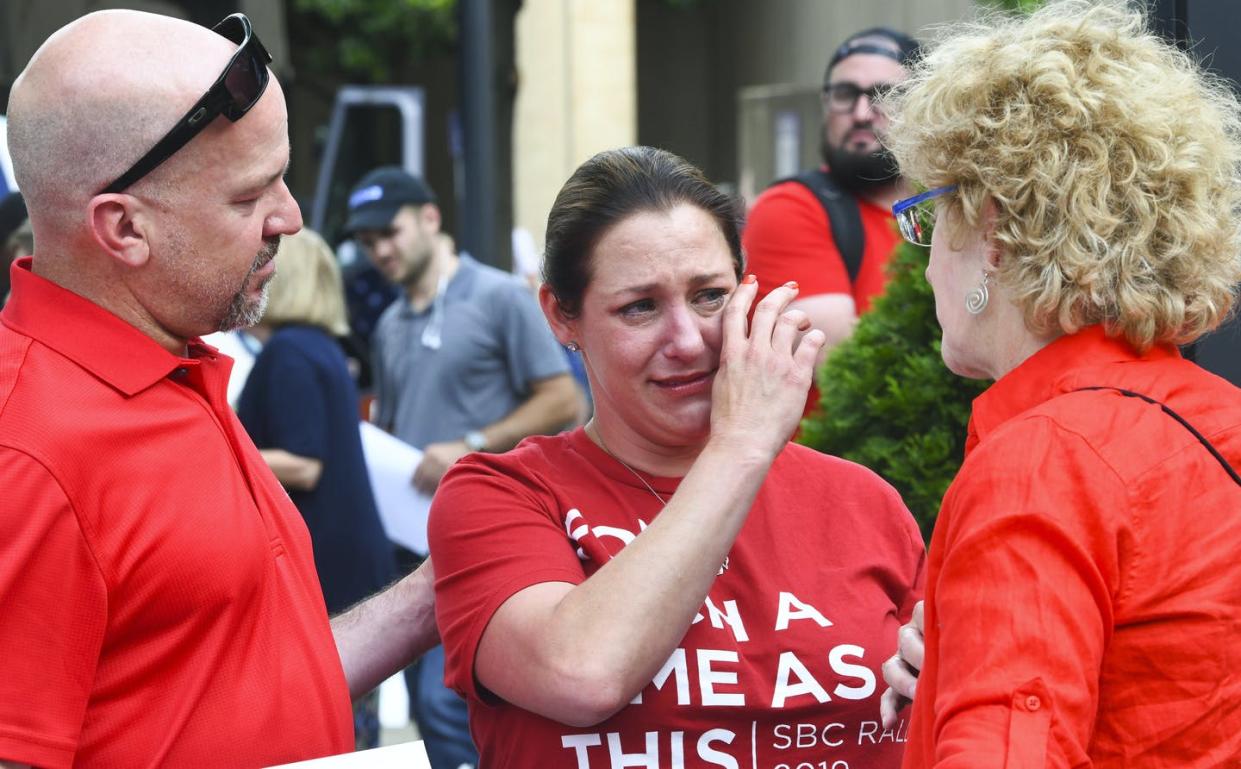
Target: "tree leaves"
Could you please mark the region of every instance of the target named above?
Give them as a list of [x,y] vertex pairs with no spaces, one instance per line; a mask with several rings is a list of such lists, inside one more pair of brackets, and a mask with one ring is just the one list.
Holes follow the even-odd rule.
[[888,288],[860,320],[852,336],[832,351],[819,373],[821,409],[803,420],[799,440],[806,445],[862,464],[879,473],[900,492],[928,541],[943,495],[962,462],[970,403],[988,383],[964,379],[949,372],[940,360],[940,329],[935,318],[933,294],[924,277],[928,254],[927,249],[903,242],[892,256]]
[[290,24],[296,25],[294,39],[302,40],[310,48],[305,51],[313,71],[337,71],[347,80],[372,83],[389,83],[399,80],[404,63],[447,51],[455,45],[457,35],[456,0],[293,0]]

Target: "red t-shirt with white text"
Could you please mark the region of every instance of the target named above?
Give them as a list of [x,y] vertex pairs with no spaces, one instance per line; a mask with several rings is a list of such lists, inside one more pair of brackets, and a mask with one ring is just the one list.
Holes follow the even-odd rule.
[[[454,466],[438,489],[431,515],[430,542],[436,565],[437,615],[447,654],[446,681],[469,700],[471,727],[484,766],[529,769],[618,769],[622,767],[751,767],[759,769],[898,767],[907,725],[885,730],[879,723],[880,665],[894,650],[897,629],[921,593],[924,552],[918,529],[894,490],[867,469],[791,444],[779,455],[702,609],[661,671],[631,704],[603,723],[583,728],[566,726],[502,702],[476,684],[473,665],[480,637],[497,608],[522,588],[548,581],[582,582],[644,529],[658,513],[662,504],[632,474],[577,430],[560,436],[530,438],[508,455],[471,455]],[[674,492],[679,479],[645,476],[665,499]]]

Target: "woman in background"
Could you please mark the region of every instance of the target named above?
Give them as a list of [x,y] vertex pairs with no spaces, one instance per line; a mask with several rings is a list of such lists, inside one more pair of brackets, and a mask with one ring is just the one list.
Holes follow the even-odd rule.
[[[239,419],[305,519],[311,537],[315,561],[328,612],[333,616],[389,584],[396,576],[393,551],[379,519],[367,473],[359,431],[359,398],[336,338],[348,333],[341,275],[330,247],[314,231],[304,230],[283,239],[277,256],[278,274],[272,282],[264,317],[252,332],[264,343],[242,392],[238,408]],[[355,704],[355,733],[359,749],[378,745],[377,690]]]

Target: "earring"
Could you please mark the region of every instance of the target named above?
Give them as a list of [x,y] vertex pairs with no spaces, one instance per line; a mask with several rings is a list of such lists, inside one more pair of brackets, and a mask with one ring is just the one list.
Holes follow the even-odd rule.
[[571,352],[575,353],[580,352],[580,346],[575,341],[571,341],[566,344],[566,348]]
[[965,305],[968,312],[973,315],[977,315],[983,312],[987,306],[989,301],[989,294],[988,287],[990,274],[984,270],[982,273],[982,280],[978,287],[968,292],[965,299]]

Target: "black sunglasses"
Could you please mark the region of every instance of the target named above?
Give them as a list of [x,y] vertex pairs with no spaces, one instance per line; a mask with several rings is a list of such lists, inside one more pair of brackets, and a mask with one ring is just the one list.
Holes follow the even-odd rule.
[[270,78],[267,65],[273,60],[255,33],[245,14],[235,13],[225,18],[213,27],[213,31],[239,45],[220,76],[210,88],[162,139],[126,172],[102,190],[100,194],[121,192],[148,174],[184,146],[221,114],[235,122],[248,112],[263,94]]

